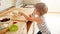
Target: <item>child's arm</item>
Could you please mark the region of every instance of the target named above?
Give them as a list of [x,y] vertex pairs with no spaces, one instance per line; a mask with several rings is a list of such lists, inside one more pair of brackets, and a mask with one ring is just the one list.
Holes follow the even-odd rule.
[[39,23],[40,24],[42,24],[43,23],[43,19],[39,17],[34,18],[32,15],[28,16],[23,13],[19,12],[19,15],[23,15],[28,21],[35,21]]
[[23,13],[19,12],[19,15],[21,15],[25,17],[28,21],[34,21],[35,20],[33,16],[32,18],[30,14],[30,16],[28,16]]
[[43,19],[39,17],[36,17],[35,20],[37,23],[42,24],[43,24]]

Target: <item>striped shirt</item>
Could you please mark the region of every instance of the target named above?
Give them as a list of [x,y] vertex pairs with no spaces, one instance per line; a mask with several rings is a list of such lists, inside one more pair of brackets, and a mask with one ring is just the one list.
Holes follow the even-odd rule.
[[[43,19],[43,24],[40,24],[36,22],[39,29],[42,33],[43,34],[51,34],[45,22],[45,20],[43,16],[41,17],[39,17]],[[34,13],[33,16],[35,17]]]
[[42,16],[43,20],[44,23],[42,24],[37,23],[37,25],[39,29],[42,33],[43,34],[50,34],[50,32],[45,22],[44,16],[43,18]]

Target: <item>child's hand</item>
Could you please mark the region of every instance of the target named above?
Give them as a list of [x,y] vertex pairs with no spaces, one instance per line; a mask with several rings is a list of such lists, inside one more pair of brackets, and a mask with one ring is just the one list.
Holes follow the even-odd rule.
[[23,16],[25,14],[21,12],[17,13],[21,16]]
[[35,21],[35,19],[32,15],[31,13],[29,16],[32,21]]
[[29,17],[33,17],[30,13]]

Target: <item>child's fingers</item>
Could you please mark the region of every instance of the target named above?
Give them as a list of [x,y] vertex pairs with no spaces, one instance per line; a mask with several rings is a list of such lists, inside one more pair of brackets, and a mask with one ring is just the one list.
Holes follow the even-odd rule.
[[24,13],[21,12],[18,13],[21,17]]

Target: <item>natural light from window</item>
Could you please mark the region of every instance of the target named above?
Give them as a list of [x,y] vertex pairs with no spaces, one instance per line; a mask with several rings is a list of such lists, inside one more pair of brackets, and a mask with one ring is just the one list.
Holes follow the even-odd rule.
[[49,9],[49,12],[60,12],[60,0],[42,0],[40,1],[46,3]]

